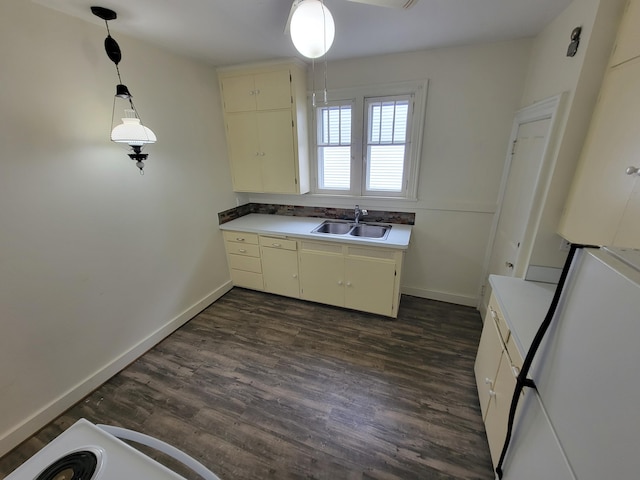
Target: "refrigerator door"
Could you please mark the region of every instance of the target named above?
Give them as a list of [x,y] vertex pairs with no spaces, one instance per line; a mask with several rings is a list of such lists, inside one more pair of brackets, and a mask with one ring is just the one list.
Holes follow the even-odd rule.
[[541,401],[571,467],[579,480],[589,480],[638,478],[640,470],[640,370],[640,279],[640,272],[604,250],[585,249],[579,252],[574,260],[563,295],[551,327],[537,354],[530,374],[536,383]]

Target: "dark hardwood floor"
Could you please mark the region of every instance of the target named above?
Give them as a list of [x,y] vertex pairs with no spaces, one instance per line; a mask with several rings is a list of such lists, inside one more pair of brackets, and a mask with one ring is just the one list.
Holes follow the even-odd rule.
[[[475,309],[406,296],[402,298],[399,316],[396,320],[235,288],[49,425],[0,460],[0,477],[9,473],[82,416],[93,422],[122,426],[161,438],[195,457],[223,479],[494,479],[474,381],[473,366],[482,323]],[[199,478],[166,459],[156,457],[188,478]]]

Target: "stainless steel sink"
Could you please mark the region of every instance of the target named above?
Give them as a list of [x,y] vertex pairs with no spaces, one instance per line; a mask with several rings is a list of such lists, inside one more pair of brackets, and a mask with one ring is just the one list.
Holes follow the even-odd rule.
[[391,227],[386,225],[384,226],[365,224],[360,224],[353,227],[349,233],[349,235],[356,236],[371,238],[385,238],[388,234]]
[[353,228],[354,224],[350,223],[331,221],[326,221],[311,232],[313,233],[318,233],[335,234],[339,235],[342,234],[346,234]]
[[356,224],[352,222],[348,222],[332,220],[327,220],[314,229],[311,233],[318,233],[334,235],[347,235],[365,238],[386,239],[392,227],[391,225],[377,225],[362,223]]

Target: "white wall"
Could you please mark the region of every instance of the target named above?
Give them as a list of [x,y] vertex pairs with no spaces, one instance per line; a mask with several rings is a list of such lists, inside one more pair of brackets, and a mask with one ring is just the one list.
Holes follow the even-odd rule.
[[[249,195],[252,202],[351,207],[357,202],[364,208],[416,212],[416,224],[413,230],[410,249],[406,255],[402,291],[409,294],[469,305],[476,305],[486,247],[496,206],[499,185],[512,119],[521,99],[530,50],[530,39],[492,44],[441,49],[328,63],[328,89],[414,80],[429,79],[424,137],[417,202],[390,200],[364,200],[360,198],[330,198],[312,195],[301,196]],[[322,67],[316,66],[316,88],[322,84]]]
[[[562,267],[567,253],[559,250],[561,238],[555,233],[587,131],[608,60],[612,49],[616,32],[626,0],[575,0],[535,39],[524,94],[520,105],[525,106],[553,95],[566,92],[566,99],[551,159],[553,166],[547,179],[547,188],[545,197],[539,201],[537,207],[532,213],[539,221],[534,236],[534,241],[530,264],[539,266]],[[571,58],[565,57],[571,31],[578,26],[582,26],[582,37],[577,55]]]
[[[561,268],[568,253],[560,249],[561,239],[556,230],[585,137],[622,12],[625,0],[575,0],[534,39],[525,87],[519,106],[524,107],[564,92],[564,97],[559,113],[558,126],[552,136],[543,173],[540,178],[523,245],[530,249],[529,266]],[[577,54],[573,57],[567,57],[566,53],[572,30],[578,26],[582,27],[581,40]],[[490,287],[485,278],[487,288],[479,306],[482,313],[486,312]]]
[[104,26],[91,24],[21,0],[0,1],[0,49],[3,69],[0,78],[0,226],[0,455],[32,433],[226,291],[229,278],[216,212],[235,206],[228,166],[215,70],[119,35],[115,36],[122,49],[121,73],[133,94],[143,119],[158,135],[158,143],[149,147],[145,176],[141,176],[123,149],[109,141],[113,93],[117,80],[114,67],[103,50]]

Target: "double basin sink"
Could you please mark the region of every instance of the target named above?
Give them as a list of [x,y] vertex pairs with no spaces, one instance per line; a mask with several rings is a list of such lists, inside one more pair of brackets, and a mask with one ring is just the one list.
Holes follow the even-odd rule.
[[332,220],[327,220],[314,229],[311,233],[318,233],[332,235],[345,235],[357,237],[370,238],[383,240],[386,239],[392,227],[391,225],[377,225],[365,223],[360,223]]

